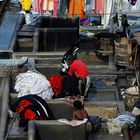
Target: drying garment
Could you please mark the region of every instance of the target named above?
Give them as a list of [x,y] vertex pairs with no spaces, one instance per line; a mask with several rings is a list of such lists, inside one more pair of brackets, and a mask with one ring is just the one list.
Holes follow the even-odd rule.
[[91,0],[85,0],[86,5],[87,4],[90,4]]
[[123,2],[125,1],[121,0],[115,0],[115,2],[114,2],[117,9],[115,10],[120,11],[122,10]]
[[[103,15],[102,16],[102,20],[101,20],[103,25],[105,26],[103,27],[108,27],[109,23],[111,22],[110,19],[112,16],[111,12],[112,14],[114,11],[114,0],[102,0],[102,3],[102,5],[98,7],[96,7],[96,10],[101,9],[103,10],[99,10],[101,15],[102,13]],[[100,1],[101,1],[101,0],[98,0]]]
[[33,11],[38,13],[41,14],[43,13],[43,8],[44,0],[33,0],[33,4],[32,5]]
[[68,11],[70,17],[71,16],[75,16],[73,15],[78,16],[81,18],[84,18],[85,16],[85,10],[84,12],[85,6],[85,1],[83,0],[70,0],[69,7],[69,13]]
[[59,2],[59,0],[54,0],[53,15],[53,16],[57,16],[58,14]]
[[95,13],[98,13],[102,15],[104,14],[104,2],[106,1],[102,0],[96,0],[95,3]]
[[25,11],[30,11],[32,3],[32,0],[21,0],[20,3],[21,1],[22,9]]
[[87,16],[92,16],[95,9],[95,0],[85,0],[85,5],[86,3],[85,8],[85,12]]
[[44,0],[43,3],[43,11],[52,11],[54,7],[54,0]]
[[68,14],[69,4],[69,0],[60,0],[59,3],[58,12],[58,16],[67,16]]
[[16,78],[15,87],[14,87],[15,89],[18,93],[18,98],[23,96],[31,94],[35,94],[41,97],[45,100],[46,99],[52,99],[53,94],[54,95],[53,91],[49,82],[45,76],[35,71],[28,71],[24,73],[20,73]]

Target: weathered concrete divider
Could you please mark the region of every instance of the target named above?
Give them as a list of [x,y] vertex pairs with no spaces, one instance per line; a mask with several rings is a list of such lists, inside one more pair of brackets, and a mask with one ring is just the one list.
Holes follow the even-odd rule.
[[8,111],[9,95],[9,86],[10,88],[9,83],[9,79],[8,74],[0,74],[0,80],[1,78],[0,87],[0,139],[3,140],[4,140],[6,131],[7,120],[8,116]]
[[[71,139],[78,140],[79,138],[82,140],[87,140],[88,133],[90,129],[88,128],[90,128],[89,124],[87,125],[83,125],[76,127],[72,127],[68,125],[61,123],[56,120],[52,121],[36,121],[30,122],[29,127],[28,136],[28,140],[30,140],[35,137],[39,140],[43,140],[43,139],[47,138],[47,140],[55,140],[57,135],[58,139],[65,137],[63,138],[67,137],[68,140]],[[114,118],[117,114],[117,103],[113,102],[106,102],[86,101],[85,104],[85,108],[90,116],[95,115],[97,115],[101,117],[106,119],[109,118]],[[73,108],[67,105],[67,103],[62,99],[60,100],[48,100],[47,102],[54,115],[56,118],[57,119],[63,119],[61,118],[71,119],[72,117]]]
[[34,140],[32,139],[43,140],[54,140],[58,139],[58,140],[62,139],[73,140],[88,140],[88,134],[90,131],[88,129],[88,125],[90,125],[89,123],[87,124],[83,124],[79,126],[73,127],[69,125],[56,121],[58,120],[54,120],[52,121],[32,121],[29,123],[28,132],[28,140]]
[[[47,76],[48,75],[52,75],[50,74],[56,73],[61,70],[61,61],[65,52],[55,52],[37,53],[16,53],[14,52],[12,57],[15,58],[20,58],[25,56],[29,58],[30,60],[30,58],[34,59],[35,63],[35,65],[36,69]],[[84,60],[84,62],[88,65],[90,74],[91,75],[98,72],[99,73],[100,71],[100,75],[102,73],[106,74],[105,73],[111,74],[114,70],[115,72],[115,68],[112,66],[108,66],[104,59],[103,60],[97,57],[95,53],[92,53],[90,56],[92,57],[90,58],[87,53],[86,57],[90,59],[85,59],[85,54],[83,53],[79,53],[77,57],[80,59]],[[48,67],[48,72],[47,70]]]
[[[117,102],[111,101],[85,101],[84,105],[85,107],[85,108],[90,116],[95,115],[97,115],[104,118],[112,118],[116,116],[117,110],[117,106],[118,108]],[[67,103],[64,99],[57,99],[53,100],[47,100],[47,102],[50,108],[54,114],[54,117],[55,115],[57,119],[63,118],[64,117],[68,119],[71,119],[72,115],[73,109],[70,105],[69,107]]]

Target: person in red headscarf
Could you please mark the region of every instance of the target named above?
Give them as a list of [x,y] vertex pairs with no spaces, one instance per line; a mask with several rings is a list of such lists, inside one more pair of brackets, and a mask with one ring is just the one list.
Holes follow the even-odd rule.
[[90,85],[90,80],[88,68],[84,62],[84,61],[80,59],[76,59],[74,55],[74,57],[70,57],[68,61],[69,61],[69,67],[66,62],[65,60],[65,64],[62,65],[66,68],[68,75],[72,77],[74,75],[78,78],[79,82],[79,87],[78,85],[79,91],[81,96],[87,97],[88,96],[87,92],[88,94],[88,90]]

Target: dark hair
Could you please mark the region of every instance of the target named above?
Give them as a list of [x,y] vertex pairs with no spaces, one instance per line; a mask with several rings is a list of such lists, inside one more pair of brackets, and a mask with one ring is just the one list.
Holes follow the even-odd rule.
[[81,101],[77,100],[78,101],[74,101],[73,104],[76,110],[77,109],[81,109],[83,106]]
[[18,65],[18,69],[19,73],[26,72],[27,72],[28,68],[24,65],[20,65],[19,67]]
[[73,61],[77,59],[77,56],[75,55],[72,55],[68,56],[67,60],[69,65],[72,63],[73,63]]

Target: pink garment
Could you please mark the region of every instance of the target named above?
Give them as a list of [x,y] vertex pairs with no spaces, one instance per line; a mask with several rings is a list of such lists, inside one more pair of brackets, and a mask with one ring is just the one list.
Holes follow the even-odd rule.
[[100,13],[102,16],[104,13],[104,4],[105,0],[95,0],[95,13]]
[[53,16],[57,16],[58,14],[59,2],[59,0],[54,0],[54,5],[53,12]]
[[43,13],[43,4],[44,0],[34,0],[33,3],[33,10],[34,12]]
[[32,10],[35,12],[37,12],[37,0],[33,0],[32,6]]

